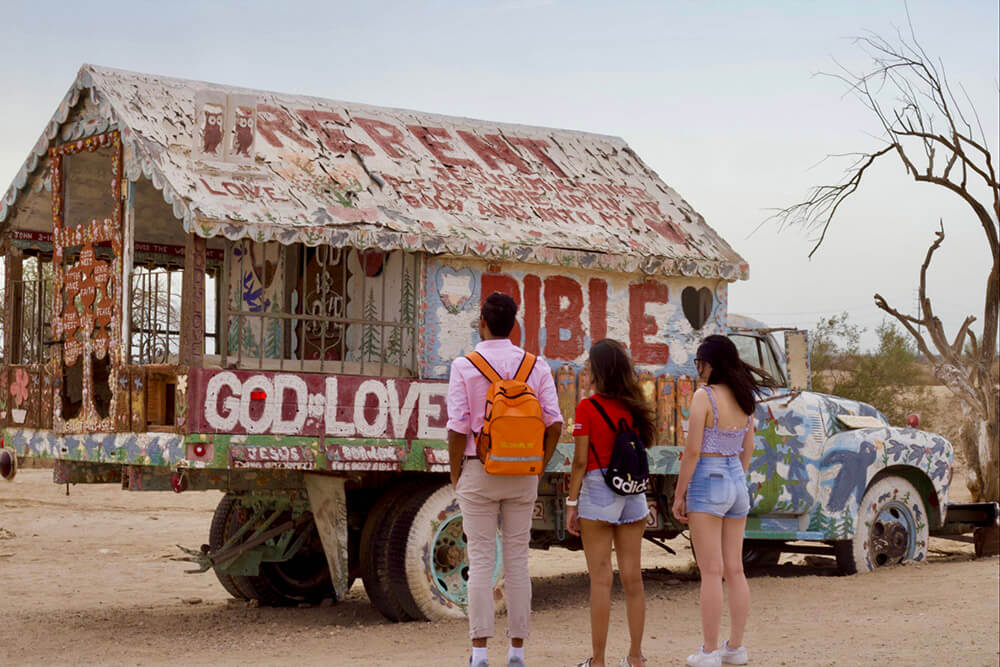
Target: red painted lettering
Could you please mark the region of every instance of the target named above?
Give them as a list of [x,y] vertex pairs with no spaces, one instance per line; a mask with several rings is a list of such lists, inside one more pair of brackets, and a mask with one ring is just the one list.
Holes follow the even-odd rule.
[[279,133],[294,141],[304,148],[315,148],[314,144],[301,134],[296,127],[292,116],[285,110],[275,106],[260,104],[257,108],[257,130],[272,146],[280,148],[284,146],[278,135]]
[[302,109],[297,112],[309,126],[319,135],[324,146],[333,152],[343,154],[354,150],[360,155],[374,156],[374,150],[367,145],[356,142],[347,137],[343,128],[337,126],[346,124],[344,119],[336,112],[313,109]]
[[267,186],[263,188],[264,193],[268,195],[271,200],[277,202],[281,202],[290,201],[290,199],[278,196],[275,192],[273,187]]
[[260,185],[252,186],[246,184],[240,183],[239,185],[246,199],[254,199],[259,198],[260,194]]
[[[578,358],[584,352],[583,339],[583,326],[581,318],[583,307],[582,287],[573,279],[563,276],[551,276],[544,281],[544,294],[546,309],[545,322],[546,334],[545,357],[570,360]],[[569,331],[569,338],[565,340],[561,339],[563,330]],[[566,301],[565,308],[563,302],[564,298]]]
[[666,364],[669,358],[669,347],[666,343],[647,342],[646,336],[658,334],[655,318],[646,314],[646,304],[651,303],[668,303],[668,287],[664,284],[650,280],[642,283],[629,285],[629,303],[630,339],[632,358],[636,363],[657,364]]
[[354,120],[382,149],[389,157],[398,158],[404,157],[404,153],[398,150],[397,147],[405,149],[405,137],[399,128],[391,124],[373,119],[362,118],[355,116]]
[[226,181],[221,184],[224,189],[231,195],[238,197],[242,197],[243,193],[239,186],[235,183]]
[[590,334],[592,342],[597,342],[607,336],[607,285],[606,281],[596,278],[591,278],[588,284],[588,290],[590,306],[589,310],[590,320]]
[[525,148],[550,169],[553,173],[562,178],[568,177],[563,171],[546,153],[544,149],[549,145],[546,141],[539,139],[533,139],[513,137],[507,138],[511,144]]
[[213,194],[220,195],[225,195],[227,192],[213,189],[211,185],[203,178],[198,180],[200,180],[203,185],[207,188],[207,190]]
[[[481,303],[485,301],[486,297],[494,292],[498,292],[506,294],[512,297],[516,304],[520,307],[520,291],[517,280],[511,276],[483,273],[481,280]],[[516,323],[509,337],[515,345],[520,345],[522,336],[520,325]]]
[[541,282],[539,276],[528,274],[523,278],[524,300],[523,316],[524,326],[524,350],[536,355],[540,354],[540,304]]
[[413,125],[406,125],[410,132],[444,165],[477,168],[476,163],[471,160],[448,154],[455,149],[445,140],[450,139],[450,135],[444,128]]
[[463,140],[483,161],[491,169],[498,170],[500,160],[516,168],[519,173],[532,173],[528,166],[510,147],[499,134],[487,134],[481,138],[472,132],[461,130],[456,131]]
[[674,221],[660,219],[656,220],[649,218],[644,218],[644,223],[655,230],[663,236],[678,244],[685,244],[687,241],[687,236]]

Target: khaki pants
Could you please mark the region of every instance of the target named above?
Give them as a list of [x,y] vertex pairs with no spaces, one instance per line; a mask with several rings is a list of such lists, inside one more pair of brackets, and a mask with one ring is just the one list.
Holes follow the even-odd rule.
[[538,476],[501,476],[487,474],[479,459],[466,459],[456,490],[462,514],[469,558],[468,609],[471,639],[492,637],[494,633],[494,604],[492,575],[495,569],[496,537],[499,518],[502,541],[502,550],[509,637],[527,639],[530,630],[531,585],[528,562],[531,519],[538,486]]

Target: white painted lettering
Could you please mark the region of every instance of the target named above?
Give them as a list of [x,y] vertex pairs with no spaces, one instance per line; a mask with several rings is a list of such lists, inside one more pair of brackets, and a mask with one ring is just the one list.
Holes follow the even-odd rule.
[[[359,434],[365,437],[384,437],[387,426],[389,397],[385,385],[377,380],[365,380],[359,387],[354,400],[354,424]],[[369,423],[364,415],[368,394],[375,395],[378,401],[377,411],[373,421]]]
[[[447,395],[448,385],[444,383],[431,383],[419,385],[417,439],[428,439],[443,440],[447,438],[446,428],[441,427],[431,427],[428,422],[433,418],[440,418],[444,400]],[[441,397],[442,403],[431,403],[431,397]]]
[[[281,434],[292,434],[300,432],[307,416],[308,389],[304,380],[299,376],[283,374],[274,377],[274,389],[278,406],[278,410],[275,416],[272,431]],[[282,418],[283,407],[285,399],[286,391],[291,391],[294,395],[295,415],[288,421]]]
[[[270,380],[265,375],[253,375],[243,383],[243,390],[240,402],[240,421],[248,433],[263,433],[268,431],[277,413],[280,417],[280,401]],[[252,395],[255,390],[265,391],[266,397],[261,415],[258,419],[254,420],[249,412],[252,400]]]
[[[225,371],[212,376],[207,385],[204,412],[205,419],[211,427],[219,431],[232,431],[239,420],[240,394],[241,385],[234,373]],[[219,410],[219,395],[223,387],[229,387],[233,394],[224,400],[222,414]]]
[[327,435],[340,436],[352,436],[355,432],[353,422],[340,422],[337,418],[337,411],[339,402],[337,381],[337,377],[327,377],[326,382],[325,431]]
[[401,408],[399,404],[399,395],[394,380],[387,380],[389,414],[391,418],[394,438],[404,438],[420,393],[420,385],[411,382]]

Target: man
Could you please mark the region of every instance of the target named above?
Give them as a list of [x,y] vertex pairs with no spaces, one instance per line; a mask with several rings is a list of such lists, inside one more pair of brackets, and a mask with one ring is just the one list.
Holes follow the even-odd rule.
[[[486,641],[493,636],[495,619],[492,580],[495,564],[495,545],[498,516],[500,520],[510,643],[507,667],[524,667],[524,641],[529,635],[531,592],[528,557],[532,510],[537,496],[538,476],[507,476],[487,474],[478,456],[474,435],[481,430],[484,422],[485,402],[490,383],[466,357],[460,357],[452,362],[448,393],[448,431],[451,477],[462,512],[469,559],[468,610],[472,648],[471,667],[488,667]],[[503,378],[513,378],[525,353],[507,338],[515,324],[517,306],[509,295],[493,292],[483,303],[479,325],[481,341],[475,348]],[[544,460],[547,465],[555,449],[563,425],[555,385],[548,363],[538,359],[527,380],[541,404],[545,427]]]

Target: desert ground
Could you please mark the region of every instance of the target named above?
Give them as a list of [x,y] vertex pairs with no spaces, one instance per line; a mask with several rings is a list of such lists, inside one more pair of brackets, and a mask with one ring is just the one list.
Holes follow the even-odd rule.
[[[219,493],[128,493],[112,485],[65,487],[52,485],[50,469],[23,469],[13,482],[0,485],[0,665],[467,665],[466,624],[460,621],[394,624],[383,619],[368,602],[360,582],[336,605],[307,608],[260,608],[230,599],[212,574],[185,574],[175,545],[196,546],[204,542]],[[832,559],[784,555],[780,564],[752,576],[753,609],[747,639],[753,665],[998,665],[1000,559],[974,560],[970,544],[933,540],[930,562],[853,577],[836,576]],[[582,552],[533,551],[534,633],[528,647],[529,665],[571,665],[589,656],[587,580]],[[646,653],[651,665],[680,665],[699,642],[698,580],[686,539],[676,539],[676,557],[647,544],[644,566],[648,604]],[[609,658],[616,661],[627,647],[623,602],[616,588]],[[498,622],[498,640],[490,651],[495,664],[504,664],[503,617]]]

